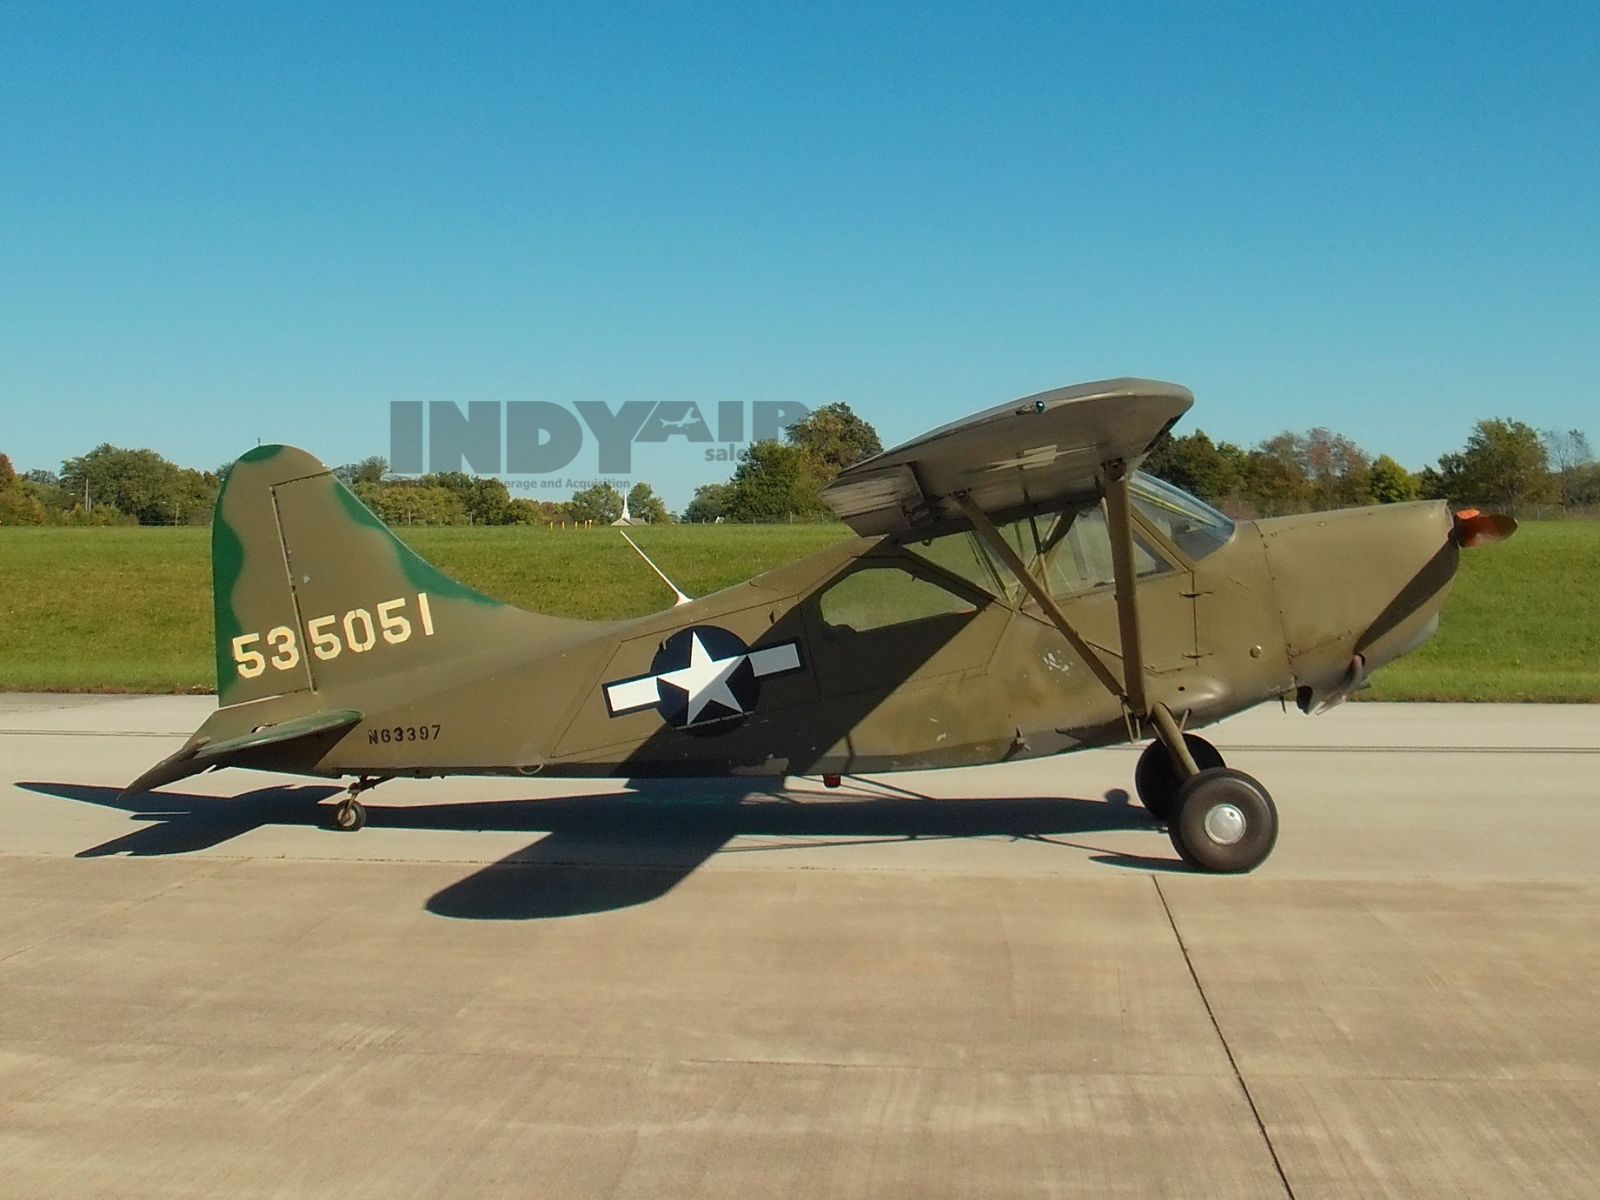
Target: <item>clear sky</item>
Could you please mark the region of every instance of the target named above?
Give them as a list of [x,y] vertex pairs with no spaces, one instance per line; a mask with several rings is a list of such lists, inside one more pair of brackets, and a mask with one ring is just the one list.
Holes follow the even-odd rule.
[[[51,467],[101,441],[150,446],[185,465],[216,467],[259,440],[300,443],[332,464],[387,451],[389,400],[848,401],[893,442],[973,410],[1048,387],[1127,373],[1176,380],[1198,394],[1187,424],[1242,443],[1323,423],[1416,468],[1461,445],[1474,419],[1497,414],[1600,436],[1600,6],[1589,4],[1192,4],[307,5],[10,3],[0,7],[0,445],[23,467]],[[672,442],[635,466],[675,504],[727,470]],[[592,440],[572,469],[594,473]]]

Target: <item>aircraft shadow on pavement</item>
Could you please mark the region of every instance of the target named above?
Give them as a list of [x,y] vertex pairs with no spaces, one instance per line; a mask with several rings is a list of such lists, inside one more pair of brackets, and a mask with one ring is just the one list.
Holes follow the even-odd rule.
[[[598,913],[644,903],[664,895],[712,856],[924,839],[1000,837],[1045,842],[1092,852],[1092,862],[1142,870],[1187,869],[1173,860],[1115,853],[1071,839],[1075,835],[1155,828],[1146,813],[1118,789],[1097,800],[1052,797],[938,801],[899,788],[871,798],[798,799],[776,787],[760,793],[749,780],[641,781],[637,790],[569,798],[454,801],[381,805],[366,797],[370,828],[544,833],[537,841],[436,892],[425,905],[431,913],[458,919],[525,920]],[[158,791],[124,798],[118,788],[50,782],[19,782],[25,790],[126,812],[141,828],[79,852],[78,857],[177,855],[213,848],[261,827],[322,825],[327,811],[322,803],[343,790],[329,785],[272,786],[230,797]],[[730,840],[765,836],[783,840],[729,847]],[[329,837],[361,837],[329,831]]]

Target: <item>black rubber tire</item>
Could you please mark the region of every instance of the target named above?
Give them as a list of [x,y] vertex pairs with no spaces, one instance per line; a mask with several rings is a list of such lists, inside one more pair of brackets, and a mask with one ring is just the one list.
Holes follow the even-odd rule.
[[352,801],[347,804],[341,804],[334,809],[332,821],[335,829],[346,832],[357,832],[365,826],[367,819],[367,811],[359,801]]
[[[1135,790],[1142,804],[1152,817],[1164,823],[1170,822],[1177,809],[1177,796],[1184,779],[1173,763],[1164,743],[1158,738],[1149,745],[1140,756],[1135,771]],[[1201,770],[1224,767],[1224,759],[1214,745],[1198,735],[1185,733],[1184,737],[1190,752]]]
[[[1177,812],[1168,829],[1173,845],[1185,862],[1200,870],[1216,873],[1241,873],[1251,871],[1269,857],[1278,836],[1278,817],[1273,799],[1262,784],[1247,773],[1227,768],[1210,768],[1185,781],[1178,794]],[[1244,821],[1243,836],[1230,844],[1219,843],[1208,831],[1207,817],[1222,805],[1230,805]]]

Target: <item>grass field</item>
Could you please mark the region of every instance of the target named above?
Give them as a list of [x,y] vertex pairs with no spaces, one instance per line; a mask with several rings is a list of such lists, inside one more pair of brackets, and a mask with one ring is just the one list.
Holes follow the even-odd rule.
[[[0,529],[0,690],[208,691],[213,688],[209,539],[207,529],[6,529]],[[1528,523],[1509,544],[1466,554],[1437,639],[1424,649],[1379,673],[1371,696],[1387,699],[1600,701],[1600,522]],[[402,533],[417,551],[460,580],[507,602],[556,614],[610,618],[643,614],[665,606],[668,593],[614,532],[510,528],[416,528]],[[842,525],[790,526],[666,526],[638,530],[640,544],[691,594],[700,596],[849,536]]]

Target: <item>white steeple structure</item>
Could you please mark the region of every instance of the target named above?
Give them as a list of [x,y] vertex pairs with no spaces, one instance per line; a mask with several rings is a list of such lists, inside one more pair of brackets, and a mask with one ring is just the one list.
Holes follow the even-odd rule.
[[624,494],[624,504],[620,517],[611,523],[614,526],[630,526],[647,523],[646,522],[633,518],[630,513],[627,494]]

